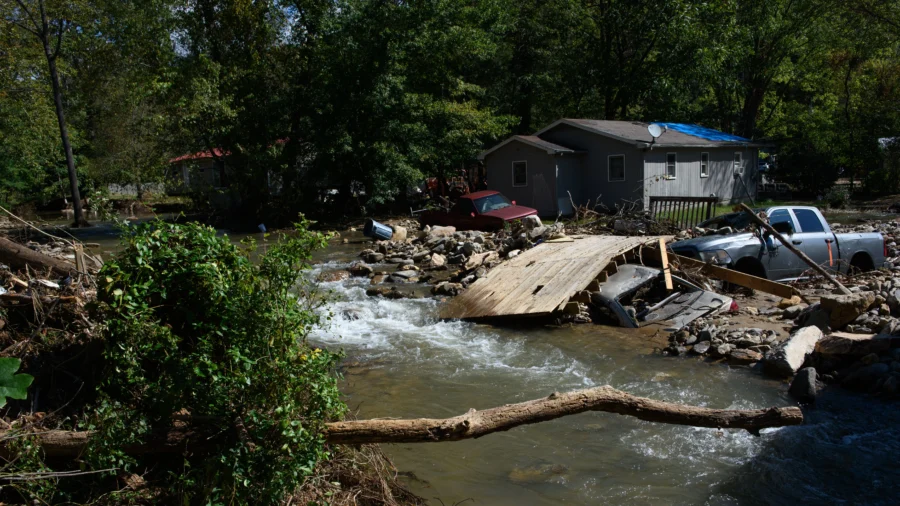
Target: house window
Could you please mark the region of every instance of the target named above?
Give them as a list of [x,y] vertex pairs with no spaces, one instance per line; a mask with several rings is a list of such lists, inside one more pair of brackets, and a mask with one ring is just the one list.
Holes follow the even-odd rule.
[[608,158],[608,181],[612,182],[617,181],[625,181],[625,172],[624,155],[610,155]]
[[743,174],[742,153],[740,152],[734,152],[734,170],[736,173]]
[[512,168],[513,186],[518,187],[527,186],[527,161],[516,161],[512,163]]
[[701,153],[700,170],[700,177],[709,177],[709,153],[703,152]]
[[666,177],[669,179],[676,179],[676,170],[677,158],[676,153],[667,153],[666,170]]

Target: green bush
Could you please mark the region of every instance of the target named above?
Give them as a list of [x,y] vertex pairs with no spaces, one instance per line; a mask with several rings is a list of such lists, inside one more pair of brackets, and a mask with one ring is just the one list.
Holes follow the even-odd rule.
[[834,186],[825,194],[824,199],[827,202],[829,207],[835,209],[842,209],[847,205],[850,199],[848,190],[843,187]]
[[86,427],[97,431],[87,457],[94,469],[118,468],[141,473],[150,468],[159,455],[132,456],[123,451],[127,445],[153,443],[159,436],[183,424],[205,436],[200,440],[214,447],[188,452],[155,483],[172,496],[165,500],[185,504],[268,504],[281,502],[326,455],[322,433],[324,422],[340,417],[346,409],[339,396],[335,366],[340,356],[307,345],[306,333],[319,322],[314,300],[305,290],[312,289],[302,274],[309,266],[312,251],[325,245],[326,237],[308,230],[305,220],[297,225],[297,231],[275,244],[256,262],[251,261],[255,246],[236,247],[209,227],[155,222],[133,227],[123,238],[123,251],[98,274],[98,310],[105,323],[107,369],[94,415]]

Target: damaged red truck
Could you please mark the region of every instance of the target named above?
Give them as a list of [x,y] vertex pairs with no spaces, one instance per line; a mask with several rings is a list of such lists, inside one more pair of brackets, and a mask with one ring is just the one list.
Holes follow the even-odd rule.
[[480,191],[460,196],[450,211],[426,211],[420,215],[419,220],[422,225],[436,226],[452,226],[459,230],[475,230],[490,231],[502,229],[505,222],[511,221],[533,215],[537,215],[537,210],[529,207],[516,205],[515,201],[510,201],[503,195],[495,191]]

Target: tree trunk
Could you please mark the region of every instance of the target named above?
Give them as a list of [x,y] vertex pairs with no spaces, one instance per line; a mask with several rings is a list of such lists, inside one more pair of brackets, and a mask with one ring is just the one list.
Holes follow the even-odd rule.
[[65,261],[34,251],[27,247],[3,237],[0,237],[0,262],[8,265],[14,269],[23,269],[27,266],[36,271],[42,272],[51,271],[57,275],[64,276],[76,271],[75,265]]
[[508,430],[521,425],[537,423],[588,411],[602,411],[637,417],[643,420],[662,423],[717,428],[740,428],[755,432],[763,428],[800,424],[803,420],[802,411],[795,407],[748,410],[720,410],[669,403],[635,396],[608,386],[563,393],[554,393],[545,398],[478,411],[472,410],[465,414],[447,419],[369,420],[327,423],[326,436],[327,442],[341,444],[441,442],[477,438],[491,433]]
[[[380,419],[326,423],[325,440],[332,444],[408,443],[455,441],[481,437],[495,432],[506,431],[521,425],[533,424],[587,411],[602,411],[626,415],[653,422],[716,428],[739,428],[758,434],[759,429],[801,424],[804,416],[798,407],[773,408],[752,410],[723,410],[681,405],[639,397],[605,386],[565,393],[554,393],[545,398],[478,411],[473,409],[463,415],[446,419]],[[85,451],[91,432],[74,432],[53,430],[34,434],[47,457],[76,457]],[[189,430],[171,431],[157,441],[125,448],[126,452],[134,454],[179,452],[189,448],[193,451],[215,444],[206,436],[193,436]],[[8,431],[0,431],[0,439],[5,439]]]
[[51,49],[50,44],[46,18],[42,12],[42,17],[45,30],[42,41],[49,67],[53,94],[62,143],[64,148],[74,209],[74,227],[89,226],[84,217],[77,176],[72,150],[67,129],[63,106],[62,95],[56,63],[57,54]]

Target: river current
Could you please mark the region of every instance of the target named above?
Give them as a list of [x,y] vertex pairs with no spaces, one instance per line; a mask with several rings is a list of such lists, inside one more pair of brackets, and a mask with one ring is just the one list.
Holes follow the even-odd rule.
[[[900,477],[900,411],[898,405],[836,390],[826,393],[814,408],[805,408],[806,422],[803,426],[764,430],[760,438],[740,430],[718,430],[651,423],[609,413],[585,413],[461,442],[383,445],[412,490],[435,504],[469,503],[490,505],[577,504],[895,504],[892,486]],[[748,369],[708,363],[695,358],[666,358],[655,352],[666,338],[624,329],[587,325],[558,328],[538,326],[510,328],[437,320],[441,302],[430,298],[390,300],[365,296],[368,278],[322,283],[336,298],[327,308],[333,319],[310,337],[315,344],[346,350],[343,387],[349,407],[361,418],[388,417],[451,417],[473,408],[481,409],[543,397],[553,392],[607,385],[649,398],[717,408],[756,408],[792,405],[786,383],[770,380]],[[358,248],[337,245],[322,253],[316,271],[345,268]]]
[[[804,408],[805,425],[763,431],[759,438],[740,430],[718,430],[651,423],[609,413],[585,413],[460,442],[382,445],[408,486],[434,505],[473,504],[492,505],[621,504],[637,505],[678,504],[736,505],[777,504],[897,504],[894,484],[900,482],[900,405],[831,388],[811,407]],[[460,322],[440,322],[437,318],[441,302],[430,298],[390,300],[365,296],[368,278],[320,284],[335,298],[325,309],[333,317],[309,337],[315,344],[345,350],[342,387],[347,404],[358,418],[393,417],[442,418],[570,390],[606,385],[649,398],[716,408],[757,408],[793,405],[785,383],[768,379],[748,369],[708,363],[696,358],[664,358],[654,350],[665,345],[665,336],[595,325],[554,328],[539,326],[508,328]],[[348,245],[337,241],[317,254],[313,277],[322,271],[346,268],[362,248],[360,236],[353,234]],[[83,240],[100,242],[105,259],[115,251],[115,232],[99,229],[84,234]],[[230,235],[235,242],[244,236]]]

